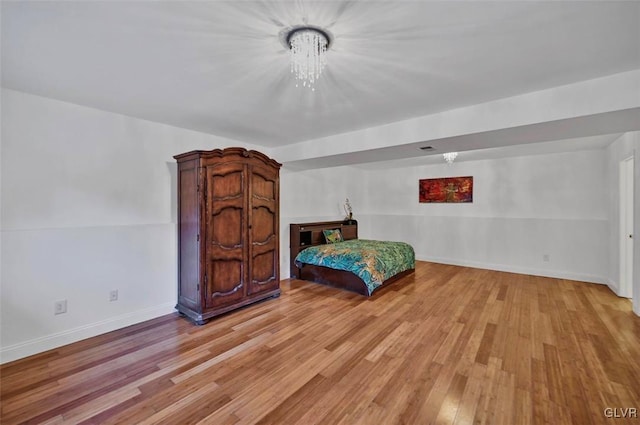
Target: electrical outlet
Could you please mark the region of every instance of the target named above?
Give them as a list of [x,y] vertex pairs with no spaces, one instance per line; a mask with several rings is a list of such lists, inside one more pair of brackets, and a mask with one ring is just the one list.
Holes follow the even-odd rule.
[[109,296],[109,301],[117,301],[118,299],[118,291],[117,289],[115,290],[111,290]]
[[64,300],[58,301],[54,303],[54,313],[55,315],[62,314],[67,312],[67,301],[66,299]]
[[543,262],[549,262],[550,260],[550,255],[548,254],[544,254],[543,257]]

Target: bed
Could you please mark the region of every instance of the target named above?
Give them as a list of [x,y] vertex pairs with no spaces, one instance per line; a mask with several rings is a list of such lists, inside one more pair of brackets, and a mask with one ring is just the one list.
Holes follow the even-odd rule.
[[[415,268],[415,256],[412,246],[402,242],[376,241],[358,239],[358,226],[356,221],[334,221],[290,224],[290,243],[291,277],[315,282],[356,292],[369,297],[377,290],[413,272]],[[325,233],[330,235],[338,229],[343,241],[327,244],[325,238]]]

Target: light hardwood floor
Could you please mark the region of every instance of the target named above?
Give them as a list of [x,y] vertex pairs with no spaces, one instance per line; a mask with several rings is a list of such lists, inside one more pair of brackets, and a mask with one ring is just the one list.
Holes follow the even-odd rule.
[[[28,423],[171,424],[352,424],[375,425],[398,424],[610,424],[640,423],[640,319],[630,311],[630,301],[616,297],[606,286],[420,262],[414,273],[369,298],[312,283],[295,280],[282,282],[283,296],[233,312],[198,327],[173,314],[4,365],[1,371],[2,424]],[[620,416],[634,413],[629,408],[639,409],[638,418],[606,418],[606,414]]]

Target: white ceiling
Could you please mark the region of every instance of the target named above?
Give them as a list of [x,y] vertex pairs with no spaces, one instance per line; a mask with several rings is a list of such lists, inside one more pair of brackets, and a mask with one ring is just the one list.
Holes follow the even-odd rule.
[[[379,125],[556,86],[640,68],[640,2],[519,1],[386,1],[314,1],[42,2],[2,2],[2,83],[4,87],[269,147],[274,147]],[[287,27],[307,23],[327,28],[334,37],[325,71],[314,92],[295,87],[289,68],[287,52],[278,36]]]

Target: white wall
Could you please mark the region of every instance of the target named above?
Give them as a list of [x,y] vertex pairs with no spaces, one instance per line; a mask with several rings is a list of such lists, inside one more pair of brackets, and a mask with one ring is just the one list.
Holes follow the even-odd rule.
[[[601,283],[606,283],[609,272],[609,259],[606,241],[609,233],[608,206],[602,200],[608,196],[606,157],[605,151],[584,151],[580,152],[465,162],[457,161],[452,166],[436,165],[389,168],[383,163],[364,167],[341,167],[284,173],[282,179],[282,203],[283,277],[288,276],[288,223],[342,218],[338,206],[346,195],[353,201],[355,218],[359,220],[361,238],[406,241],[415,247],[417,259]],[[474,202],[467,204],[422,204],[418,202],[418,179],[468,175],[474,176]],[[549,255],[549,262],[542,260],[545,254]]]
[[341,220],[345,218],[344,203],[348,197],[353,208],[354,218],[358,219],[364,205],[364,171],[348,166],[302,171],[291,170],[285,166],[281,169],[280,178],[280,225],[281,279],[290,277],[289,268],[290,261],[289,254],[289,224],[318,221]]
[[607,148],[608,194],[609,215],[610,219],[608,244],[609,258],[609,286],[617,293],[619,289],[620,267],[620,229],[619,204],[620,200],[619,185],[619,167],[621,161],[633,155],[634,159],[635,182],[634,189],[634,262],[633,291],[633,311],[640,316],[640,237],[638,237],[640,226],[640,132],[630,132],[624,134]]
[[[452,166],[442,165],[377,170],[368,172],[367,217],[371,236],[376,239],[403,240],[413,244],[418,259],[523,273],[605,283],[608,270],[607,245],[601,242],[608,236],[607,206],[602,200],[606,196],[605,157],[603,150],[476,161],[469,162],[457,161]],[[473,204],[427,204],[418,202],[418,179],[450,176],[474,176]],[[543,255],[549,255],[549,261],[544,261]]]
[[[336,204],[347,194],[354,200],[355,216],[359,221],[361,238],[406,241],[413,245],[418,259],[531,274],[605,283],[609,274],[609,259],[606,242],[609,232],[607,204],[601,201],[607,197],[606,156],[604,151],[581,152],[464,162],[459,160],[451,166],[436,165],[393,168],[370,166],[365,168],[343,167],[290,173],[283,181],[283,201],[281,210],[290,216],[282,219],[284,228],[289,217],[299,217],[302,222],[316,210],[327,214],[320,219],[340,219],[339,213],[329,218],[328,205]],[[474,176],[474,202],[469,204],[422,204],[418,202],[418,179],[467,175]],[[353,181],[355,186],[345,188],[340,182]],[[287,196],[293,196],[292,187],[296,189],[295,198],[285,202]],[[544,254],[549,255],[549,261],[543,261]]]
[[[256,147],[234,141],[9,90],[2,89],[1,199],[1,294],[0,361],[5,362],[171,312],[176,302],[177,281],[176,242],[176,167],[173,155],[195,149],[209,149],[232,146]],[[54,301],[68,300],[68,313],[54,316]],[[119,301],[109,303],[109,292],[112,288],[119,290]]]

